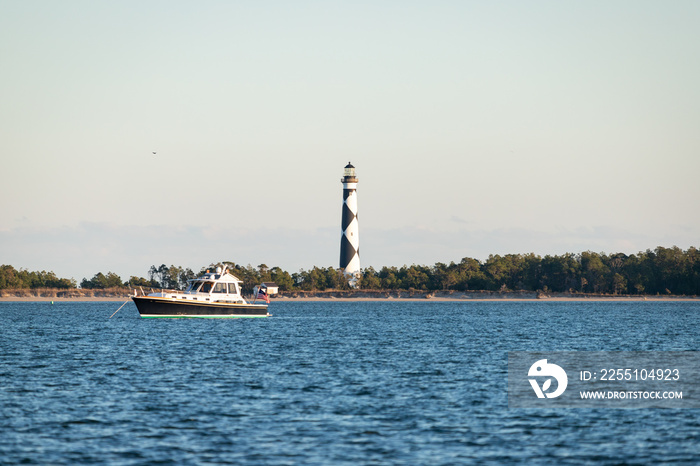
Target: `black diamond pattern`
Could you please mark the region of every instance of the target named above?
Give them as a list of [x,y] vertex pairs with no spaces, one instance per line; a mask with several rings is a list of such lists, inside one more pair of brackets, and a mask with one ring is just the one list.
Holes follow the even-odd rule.
[[344,233],[341,238],[340,261],[340,268],[342,269],[346,268],[356,253],[356,251]]
[[347,228],[355,218],[356,216],[344,202],[342,212],[342,231],[345,231]]

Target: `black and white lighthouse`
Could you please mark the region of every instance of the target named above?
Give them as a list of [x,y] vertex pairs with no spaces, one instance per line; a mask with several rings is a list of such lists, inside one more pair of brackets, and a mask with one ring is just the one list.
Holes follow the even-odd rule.
[[356,190],[358,181],[355,171],[355,167],[349,162],[344,169],[344,177],[340,180],[343,184],[342,230],[340,253],[340,268],[344,273],[350,277],[350,284],[353,286],[360,274],[359,241],[357,194]]

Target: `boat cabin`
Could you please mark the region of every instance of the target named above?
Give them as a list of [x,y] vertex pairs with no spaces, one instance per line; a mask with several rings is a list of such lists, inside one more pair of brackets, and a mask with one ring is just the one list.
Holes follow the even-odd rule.
[[164,297],[179,300],[202,301],[226,303],[246,303],[241,294],[240,284],[242,281],[233,275],[227,272],[226,269],[217,268],[216,272],[207,271],[199,277],[189,280],[187,289],[183,292],[179,291],[164,291],[150,294],[151,297]]
[[201,276],[188,281],[188,286],[184,293],[187,295],[210,295],[212,301],[222,301],[237,300],[241,298],[240,287],[241,280],[226,271],[226,269],[217,268],[216,272],[211,272],[208,270]]
[[219,294],[240,295],[240,284],[242,281],[229,273],[210,273],[208,272],[200,277],[190,280],[187,288],[185,291],[186,294]]

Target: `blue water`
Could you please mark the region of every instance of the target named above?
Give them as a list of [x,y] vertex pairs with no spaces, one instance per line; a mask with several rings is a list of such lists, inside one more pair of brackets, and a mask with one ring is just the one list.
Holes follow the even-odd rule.
[[131,302],[112,319],[107,319],[121,303],[0,303],[0,463],[55,464],[476,464],[528,463],[545,464],[691,464],[700,462],[700,410],[624,409],[607,410],[579,409],[519,410],[507,408],[507,351],[700,350],[700,302],[568,303],[535,302],[419,303],[274,303],[269,319],[201,320],[141,320]]

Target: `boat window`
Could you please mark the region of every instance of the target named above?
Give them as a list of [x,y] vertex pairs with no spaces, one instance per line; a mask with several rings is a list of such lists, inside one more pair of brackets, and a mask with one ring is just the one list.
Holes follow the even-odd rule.
[[235,283],[229,283],[228,286],[229,294],[238,294],[238,291]]
[[211,282],[204,282],[204,283],[199,291],[203,293],[208,293],[211,291],[213,283]]
[[187,291],[194,292],[196,291],[200,284],[199,282],[191,282],[187,290]]
[[216,284],[215,285],[213,291],[215,293],[226,293],[226,284],[224,283],[218,283]]

